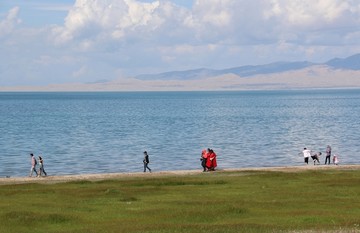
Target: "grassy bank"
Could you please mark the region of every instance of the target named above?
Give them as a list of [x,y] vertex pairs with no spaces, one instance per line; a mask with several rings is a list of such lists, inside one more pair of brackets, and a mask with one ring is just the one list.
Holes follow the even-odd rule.
[[183,176],[145,177],[127,177],[114,180],[98,181],[82,181],[53,184],[21,184],[0,186],[0,233],[35,232],[87,232],[197,232],[328,232],[360,232],[360,170],[335,170],[322,171],[280,172],[263,171],[217,172]]

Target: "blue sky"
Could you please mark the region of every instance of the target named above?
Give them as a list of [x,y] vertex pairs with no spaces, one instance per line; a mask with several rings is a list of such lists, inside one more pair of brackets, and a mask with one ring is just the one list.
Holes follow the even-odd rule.
[[164,1],[136,0],[1,0],[0,8],[0,86],[41,85],[68,83],[84,83],[130,77],[139,74],[203,68],[211,68],[218,69],[238,66],[263,64],[280,61],[302,61],[323,62],[335,57],[346,57],[360,52],[360,2],[355,0],[303,0],[299,1],[277,0],[170,0]]
[[22,26],[31,27],[38,27],[43,26],[49,24],[61,24],[66,16],[68,11],[75,2],[72,0],[54,1],[36,0],[32,1],[26,0],[1,0],[0,6],[2,15],[16,6],[20,6],[20,10],[18,16],[22,21]]
[[[51,24],[62,24],[69,11],[74,4],[75,0],[15,0],[2,0],[0,3],[1,12],[5,12],[9,10],[15,6],[21,6],[21,10],[19,16],[22,20],[23,25],[31,27],[37,27],[46,25]],[[194,0],[174,0],[172,2],[180,6],[191,8]],[[154,2],[152,0],[141,0],[138,2],[149,3]]]

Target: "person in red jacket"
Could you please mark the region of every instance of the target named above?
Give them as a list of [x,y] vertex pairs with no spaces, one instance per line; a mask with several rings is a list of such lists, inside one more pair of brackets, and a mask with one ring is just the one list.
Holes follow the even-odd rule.
[[209,149],[206,165],[206,166],[210,171],[214,171],[217,166],[216,156],[217,156],[215,152],[211,149]]

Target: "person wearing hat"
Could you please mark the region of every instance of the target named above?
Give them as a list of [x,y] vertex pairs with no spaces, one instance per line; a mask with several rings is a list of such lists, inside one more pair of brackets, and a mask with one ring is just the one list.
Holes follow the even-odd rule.
[[147,151],[142,152],[144,153],[144,157],[143,161],[144,165],[144,171],[145,173],[147,168],[151,174],[151,170],[148,166],[149,162],[149,156],[147,152]]

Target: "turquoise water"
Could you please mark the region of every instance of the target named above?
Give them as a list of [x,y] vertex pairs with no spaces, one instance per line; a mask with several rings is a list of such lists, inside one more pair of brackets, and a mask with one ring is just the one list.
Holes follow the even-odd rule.
[[[360,90],[310,90],[308,91],[256,91],[234,92],[182,92],[62,93],[0,93],[0,149],[0,176],[27,176],[30,169],[30,153],[43,155],[46,171],[51,175],[115,172],[137,172],[142,171],[143,150],[148,150],[151,162],[150,166],[154,171],[200,169],[199,157],[203,148],[211,147],[218,155],[219,168],[232,168],[295,165],[303,165],[303,158],[297,154],[305,147],[318,151],[325,151],[326,145],[331,144],[334,153],[338,153],[342,164],[359,164],[360,112]],[[326,158],[321,157],[322,164]]]

